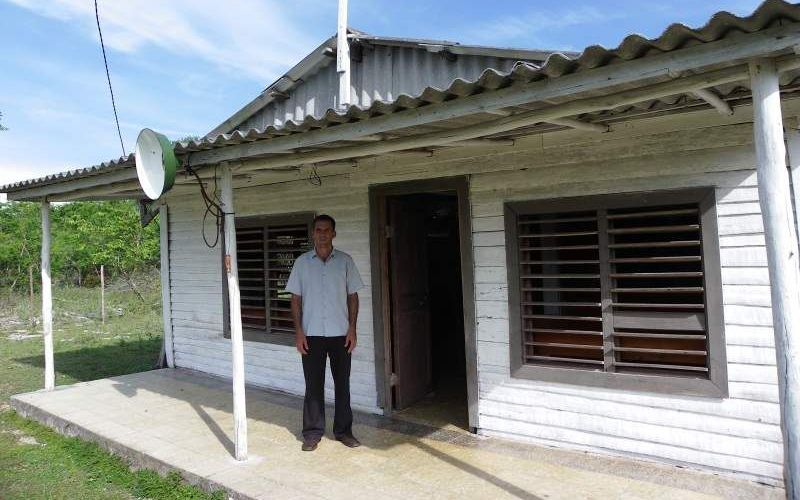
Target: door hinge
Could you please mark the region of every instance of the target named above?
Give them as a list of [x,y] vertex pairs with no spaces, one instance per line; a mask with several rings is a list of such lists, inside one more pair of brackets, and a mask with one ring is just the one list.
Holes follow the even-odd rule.
[[385,228],[385,238],[387,238],[388,239],[393,237],[394,235],[394,231],[392,226],[388,225],[386,225]]
[[396,373],[392,373],[390,376],[390,386],[394,387],[395,386],[398,384],[398,377]]

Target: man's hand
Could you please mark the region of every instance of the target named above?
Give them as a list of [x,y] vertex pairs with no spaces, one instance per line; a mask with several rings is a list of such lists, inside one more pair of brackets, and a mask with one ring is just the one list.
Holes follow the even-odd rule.
[[351,353],[355,348],[357,343],[357,339],[356,332],[355,328],[351,326],[348,329],[345,340],[345,346],[349,352],[347,353]]
[[308,345],[305,332],[302,326],[302,296],[292,293],[291,298],[291,312],[295,327],[295,334],[296,348],[299,353],[303,355],[308,354]]
[[296,332],[295,336],[296,344],[296,348],[299,353],[303,355],[308,354],[308,345],[307,338],[304,332]]

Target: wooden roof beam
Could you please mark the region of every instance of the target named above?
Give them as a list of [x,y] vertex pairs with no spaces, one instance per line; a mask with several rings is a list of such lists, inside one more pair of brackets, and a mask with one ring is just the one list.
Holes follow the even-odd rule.
[[579,130],[583,130],[592,132],[603,133],[610,131],[610,126],[606,124],[602,124],[592,123],[570,118],[558,118],[560,119],[547,120],[547,122],[556,125],[572,128]]
[[[749,78],[748,65],[740,65],[623,91],[608,95],[603,95],[576,100],[473,125],[378,142],[304,153],[278,158],[261,160],[257,162],[246,162],[236,171],[246,171],[273,168],[290,165],[298,165],[349,158],[389,154],[404,150],[415,150],[442,146],[456,142],[474,139],[511,131],[544,122],[551,123],[556,120],[587,113],[597,112],[678,94],[690,93],[696,90],[739,81]],[[779,62],[779,72],[800,67],[800,59],[794,58]]]
[[729,104],[712,91],[707,89],[697,89],[691,93],[698,98],[704,101],[716,109],[720,114],[729,116],[735,113]]
[[512,139],[469,139],[451,143],[446,145],[449,147],[470,146],[481,147],[504,146],[514,146],[516,142]]
[[[429,124],[455,118],[590,92],[597,93],[612,87],[641,84],[657,77],[692,71],[702,71],[712,65],[738,60],[745,60],[788,49],[800,44],[800,33],[789,26],[781,26],[761,32],[690,47],[681,50],[643,58],[620,65],[611,65],[562,76],[556,79],[546,79],[450,100],[434,106],[423,106],[362,120],[253,143],[235,145],[191,154],[192,164],[197,166],[247,158],[265,152],[315,146],[319,144],[388,132],[398,129]],[[699,88],[707,88],[728,81],[682,90],[678,89],[676,93],[686,93]],[[745,80],[745,75],[736,77],[733,81]]]

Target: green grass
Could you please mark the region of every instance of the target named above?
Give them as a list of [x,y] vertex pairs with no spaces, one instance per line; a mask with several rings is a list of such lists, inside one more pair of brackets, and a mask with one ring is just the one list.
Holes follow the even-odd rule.
[[[95,444],[62,436],[43,426],[20,417],[8,408],[9,395],[40,389],[43,385],[43,346],[40,324],[31,325],[29,298],[22,295],[0,294],[0,499],[122,499],[137,498],[168,499],[194,499],[225,498],[221,493],[211,495],[184,483],[176,473],[164,478],[149,470],[131,471],[122,460],[105,452]],[[98,288],[54,288],[54,338],[56,385],[63,385],[152,369],[157,360],[161,343],[161,300],[158,277],[152,275],[140,280],[138,288],[144,300],[125,287],[110,286],[106,293],[107,321],[102,325],[99,311],[100,298]],[[39,316],[40,298],[35,297],[33,314]]]

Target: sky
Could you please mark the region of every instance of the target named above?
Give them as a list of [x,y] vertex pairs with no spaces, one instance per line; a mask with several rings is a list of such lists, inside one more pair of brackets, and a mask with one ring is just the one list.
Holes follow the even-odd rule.
[[[173,139],[206,134],[252,99],[329,36],[336,32],[337,0],[160,0],[98,0],[101,24],[126,154],[132,152],[138,132],[147,126]],[[9,129],[0,133],[0,185],[62,171],[95,165],[122,156],[107,84],[92,0],[0,0],[0,123]],[[472,0],[349,0],[349,26],[375,35],[443,39],[468,44],[577,51],[596,43],[613,49],[631,32],[654,38],[675,21],[698,28],[720,9],[746,16],[761,3],[755,0],[678,0],[654,2],[646,0],[502,0],[491,2]]]

